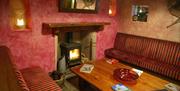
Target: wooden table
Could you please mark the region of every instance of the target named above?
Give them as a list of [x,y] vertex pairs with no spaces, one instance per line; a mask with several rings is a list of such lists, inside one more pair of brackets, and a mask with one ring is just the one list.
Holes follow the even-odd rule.
[[[71,68],[71,70],[81,78],[85,80],[99,89],[103,91],[112,91],[112,86],[119,83],[114,79],[112,75],[113,75],[113,70],[117,68],[129,68],[131,69],[132,67],[126,65],[121,63],[113,64],[109,64],[104,60],[106,59],[102,59],[98,60],[92,61],[93,66],[94,64],[94,68],[93,70],[90,74],[81,72],[79,70],[82,65]],[[132,85],[128,85],[126,84],[127,87],[134,91],[148,91],[159,90],[164,89],[164,85],[170,83],[166,80],[164,80],[156,76],[154,76],[148,73],[144,72],[143,72],[141,76],[138,78],[137,83],[138,84]]]

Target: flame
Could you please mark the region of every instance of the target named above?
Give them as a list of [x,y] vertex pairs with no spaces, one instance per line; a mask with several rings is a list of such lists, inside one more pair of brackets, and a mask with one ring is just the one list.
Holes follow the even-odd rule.
[[17,19],[16,25],[19,26],[24,26],[25,24],[24,19]]
[[80,54],[79,56],[79,49],[72,49],[74,50],[70,50],[70,60],[73,60],[79,58]]
[[113,14],[112,13],[112,10],[110,8],[109,10],[109,15]]

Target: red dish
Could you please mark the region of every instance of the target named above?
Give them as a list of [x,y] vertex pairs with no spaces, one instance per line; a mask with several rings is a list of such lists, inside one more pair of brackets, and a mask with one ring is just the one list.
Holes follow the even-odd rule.
[[113,75],[114,79],[120,82],[130,84],[135,84],[138,82],[136,81],[139,77],[137,73],[131,70],[123,68],[117,68],[119,69],[115,69],[113,73]]

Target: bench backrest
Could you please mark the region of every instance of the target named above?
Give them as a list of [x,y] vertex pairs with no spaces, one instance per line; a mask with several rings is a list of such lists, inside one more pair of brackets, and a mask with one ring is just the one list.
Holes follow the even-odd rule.
[[4,46],[0,46],[0,91],[21,91],[21,89],[18,84],[18,80],[17,80],[15,71],[14,70],[12,62],[11,62],[12,60],[9,48],[8,48]]

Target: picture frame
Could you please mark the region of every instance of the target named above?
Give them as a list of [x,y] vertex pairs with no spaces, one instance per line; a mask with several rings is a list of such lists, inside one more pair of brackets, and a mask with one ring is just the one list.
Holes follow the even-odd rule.
[[132,5],[132,20],[134,21],[147,22],[148,15],[149,11],[148,10],[149,6],[145,5]]
[[76,13],[97,13],[98,11],[98,6],[99,0],[59,0],[59,12],[63,12]]

